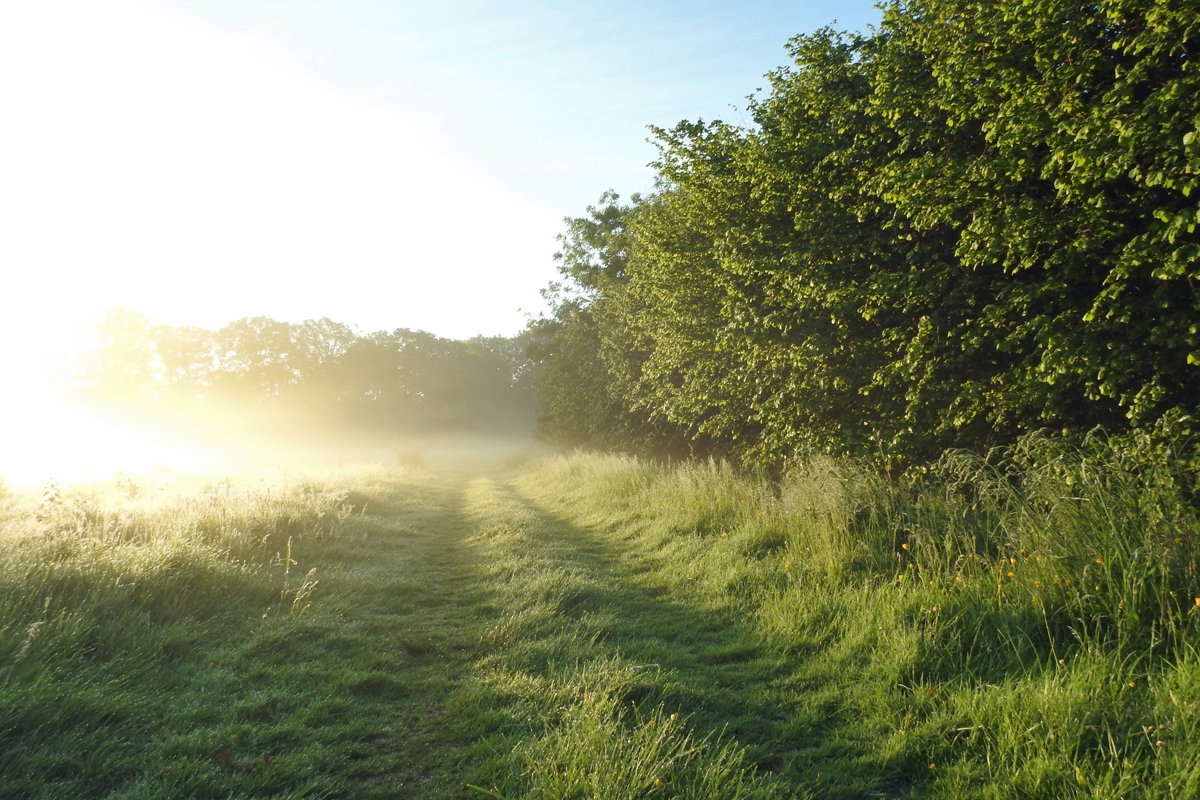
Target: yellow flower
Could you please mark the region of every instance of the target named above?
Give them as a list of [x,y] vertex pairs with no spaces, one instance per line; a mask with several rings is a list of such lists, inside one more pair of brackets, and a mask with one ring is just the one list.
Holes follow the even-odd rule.
[[1094,559],[1094,563],[1098,565],[1102,564],[1103,563],[1102,559],[1098,557]]
[[901,548],[906,551],[909,550],[909,544],[906,542],[901,544]]
[[1008,578],[1013,579],[1016,577],[1016,573],[1010,570],[1006,574]]
[[1036,589],[1041,587],[1041,581],[1037,579],[1036,579],[1032,582]]
[[1071,586],[1072,584],[1072,579],[1068,578],[1067,578],[1063,580],[1063,584],[1066,586]]

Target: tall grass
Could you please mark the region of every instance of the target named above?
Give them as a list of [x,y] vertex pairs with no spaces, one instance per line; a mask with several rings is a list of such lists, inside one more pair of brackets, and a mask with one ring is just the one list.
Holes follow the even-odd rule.
[[102,490],[49,486],[39,495],[0,495],[0,795],[24,796],[705,797],[1200,797],[1200,528],[1193,475],[1160,439],[1076,443],[1032,436],[1015,449],[983,456],[952,452],[919,475],[897,482],[859,461],[814,457],[777,481],[746,475],[716,460],[664,465],[620,457],[578,454],[513,465],[508,475],[322,478],[269,486],[223,481],[173,493],[122,480]]
[[38,495],[11,494],[0,504],[0,752],[0,781],[13,796],[88,796],[114,790],[145,768],[138,760],[163,757],[147,733],[175,714],[205,713],[203,691],[186,689],[206,654],[229,648],[231,631],[245,632],[246,618],[268,620],[304,612],[318,581],[310,558],[313,543],[336,536],[351,512],[347,491],[311,481],[267,488],[237,489],[228,481],[181,493],[126,481],[102,488],[48,486]]
[[1195,796],[1200,782],[1200,742],[1197,733],[1197,654],[1200,649],[1200,517],[1189,493],[1190,475],[1168,446],[1149,438],[1111,442],[1098,437],[1074,444],[1034,435],[1008,451],[982,456],[952,452],[917,476],[898,482],[860,462],[816,457],[773,484],[711,462],[663,466],[624,457],[573,456],[550,461],[523,480],[527,491],[591,526],[612,531],[646,562],[645,578],[703,607],[736,609],[814,685],[838,686],[836,720],[856,719],[842,732],[877,753],[882,771],[892,771],[897,785],[915,783],[943,796]]
[[[202,617],[229,603],[231,593],[249,602],[272,605],[273,597],[291,576],[293,542],[333,536],[350,512],[345,493],[309,483],[273,491],[235,490],[229,482],[213,484],[199,493],[173,497],[165,492],[146,497],[75,488],[66,492],[51,483],[39,498],[8,508],[3,531],[5,555],[0,562],[0,585],[25,601],[1,605],[0,631],[10,633],[28,624],[31,611],[43,622],[50,617],[102,614],[108,609],[139,609],[154,619],[178,616]],[[262,579],[273,573],[275,581]]]

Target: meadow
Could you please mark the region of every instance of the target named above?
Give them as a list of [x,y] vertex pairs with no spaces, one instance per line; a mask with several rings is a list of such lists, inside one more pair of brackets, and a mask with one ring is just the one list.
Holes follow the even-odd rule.
[[894,480],[862,463],[814,457],[775,480],[739,472],[716,460],[669,464],[585,453],[529,457],[486,467],[380,464],[169,484],[132,480],[3,494],[0,507],[0,797],[735,798],[980,797],[1141,798],[1200,797],[1200,587],[1195,489],[1174,454],[1143,443],[1067,445],[1035,436],[1000,456],[948,455],[918,478]]

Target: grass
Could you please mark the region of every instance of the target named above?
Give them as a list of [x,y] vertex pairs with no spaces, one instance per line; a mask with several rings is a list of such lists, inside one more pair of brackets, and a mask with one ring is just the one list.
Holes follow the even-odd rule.
[[583,454],[432,474],[412,458],[405,468],[361,467],[269,484],[245,479],[170,489],[132,482],[0,496],[0,797],[782,798],[935,797],[1200,797],[1200,606],[1196,548],[1200,524],[1169,454],[1097,441],[1081,449],[1032,438],[1002,459],[951,454],[919,480],[898,485],[855,463],[815,458],[775,484],[716,463],[661,464]]

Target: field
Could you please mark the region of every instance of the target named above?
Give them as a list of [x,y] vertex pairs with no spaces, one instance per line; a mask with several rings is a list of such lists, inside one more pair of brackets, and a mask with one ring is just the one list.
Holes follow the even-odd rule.
[[1017,797],[1200,797],[1200,583],[1196,575],[1199,524],[1176,474],[1146,453],[1135,464],[1107,445],[1066,452],[1034,441],[1003,465],[954,456],[917,484],[898,485],[857,464],[816,459],[778,482],[742,475],[716,461],[668,465],[591,455],[532,457],[482,469],[374,464],[298,474],[165,484],[131,480],[3,495],[0,510],[0,797],[704,798]]

